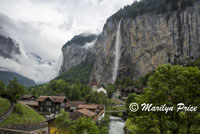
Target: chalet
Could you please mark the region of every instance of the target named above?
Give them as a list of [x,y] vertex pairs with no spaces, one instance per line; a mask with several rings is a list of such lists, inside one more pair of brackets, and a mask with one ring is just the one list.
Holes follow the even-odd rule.
[[[96,121],[96,120],[100,120],[104,117],[105,113],[105,105],[101,104],[81,104],[83,105],[78,105],[77,110],[75,110],[84,114],[84,115],[91,118]],[[85,111],[88,110],[87,112]],[[96,114],[93,114],[94,113]]]
[[65,110],[67,100],[65,96],[41,96],[37,99],[38,105],[38,110],[40,113],[41,114],[47,115],[52,113],[56,114],[60,113],[61,110]]
[[[68,105],[73,106],[75,106],[77,110],[73,110],[73,112],[67,111],[69,115],[69,118],[72,120],[77,120],[79,117],[84,116],[85,116],[92,119],[94,121],[98,121],[102,119],[104,117],[105,113],[105,106],[101,104],[85,104],[86,103],[85,102],[75,101],[69,101],[71,102],[67,102],[67,108],[68,106]],[[58,131],[58,130],[55,123],[55,118],[48,120],[48,130],[49,134],[59,134]],[[80,104],[81,103],[85,103],[84,104]],[[70,131],[66,132],[69,133],[69,132]]]
[[[48,122],[48,134],[59,134],[58,130],[55,123],[55,118],[51,118],[53,119],[50,119],[46,122]],[[76,120],[80,117],[85,115],[79,112],[75,111],[76,112],[69,112],[69,118],[72,120]],[[67,134],[71,133],[69,132],[69,131],[65,133]],[[67,125],[66,127],[68,127]]]
[[32,95],[23,95],[21,98],[22,101],[36,101],[37,97]]

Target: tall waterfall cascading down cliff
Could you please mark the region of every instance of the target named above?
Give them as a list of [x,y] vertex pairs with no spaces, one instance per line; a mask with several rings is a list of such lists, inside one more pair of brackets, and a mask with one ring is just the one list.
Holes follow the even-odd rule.
[[113,74],[112,78],[113,82],[114,83],[117,77],[119,65],[119,63],[121,55],[121,50],[120,52],[121,48],[121,30],[120,32],[121,26],[121,24],[122,18],[119,22],[117,30],[117,32],[115,44],[115,59],[113,69]]
[[[200,11],[199,13],[200,5],[200,1],[196,1],[195,4],[184,9],[171,12],[162,13],[162,14],[151,12],[153,13],[148,13],[140,14],[135,17],[124,17],[122,14],[120,17],[118,13],[108,18],[103,28],[102,33],[98,35],[96,42],[94,46],[91,50],[93,61],[91,74],[89,74],[89,79],[91,80],[95,73],[98,83],[106,85],[115,82],[117,78],[121,79],[125,78],[136,79],[150,72],[160,65],[169,63],[174,64],[183,65],[200,57]],[[63,65],[61,68],[61,72],[67,71],[71,67],[73,67],[81,63],[83,58],[85,54],[82,50],[74,49],[78,46],[74,45],[67,45],[63,50],[64,56]],[[78,56],[77,58],[69,58],[71,57]],[[72,55],[70,50],[74,50]],[[120,20],[121,17],[124,20]]]

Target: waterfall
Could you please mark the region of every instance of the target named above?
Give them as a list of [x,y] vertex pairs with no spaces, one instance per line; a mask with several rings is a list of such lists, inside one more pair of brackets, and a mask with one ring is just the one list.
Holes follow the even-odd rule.
[[121,31],[120,33],[121,25],[122,18],[119,22],[117,30],[117,33],[115,43],[115,57],[113,69],[113,74],[112,78],[113,82],[114,83],[117,77],[118,70],[120,58],[121,56],[121,50],[120,52],[121,46],[121,42],[120,44],[121,40]]

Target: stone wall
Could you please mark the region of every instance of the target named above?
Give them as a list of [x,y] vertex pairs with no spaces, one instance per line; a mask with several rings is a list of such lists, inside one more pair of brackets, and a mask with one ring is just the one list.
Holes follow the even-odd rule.
[[12,125],[12,126],[3,127],[5,128],[17,130],[28,131],[32,131],[47,127],[49,125],[45,122],[42,123],[28,124]]
[[7,129],[3,128],[0,128],[0,134],[32,134],[29,132],[22,131],[16,130]]

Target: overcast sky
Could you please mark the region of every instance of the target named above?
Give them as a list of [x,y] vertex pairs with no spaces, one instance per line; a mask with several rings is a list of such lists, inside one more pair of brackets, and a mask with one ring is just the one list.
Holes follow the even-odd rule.
[[33,52],[37,54],[46,59],[57,60],[61,53],[61,48],[64,43],[72,38],[74,35],[86,32],[100,33],[106,21],[106,19],[121,8],[128,4],[131,4],[133,0],[0,0],[0,23],[3,28],[21,44],[27,52]]
[[59,68],[62,62],[62,54],[61,49],[65,42],[69,40],[75,35],[87,32],[95,33],[99,34],[102,30],[107,18],[122,8],[126,5],[131,4],[134,0],[0,0],[0,32],[4,31],[5,34],[16,40],[19,44],[21,49],[21,53],[32,52],[39,55],[46,60],[53,60],[57,62],[54,66],[50,66],[46,64],[42,65],[38,65],[37,63],[25,56],[22,56],[19,63],[11,60],[7,59],[0,58],[0,67],[8,68],[8,70],[16,72],[34,80],[38,83],[48,81],[54,78],[58,75]]

